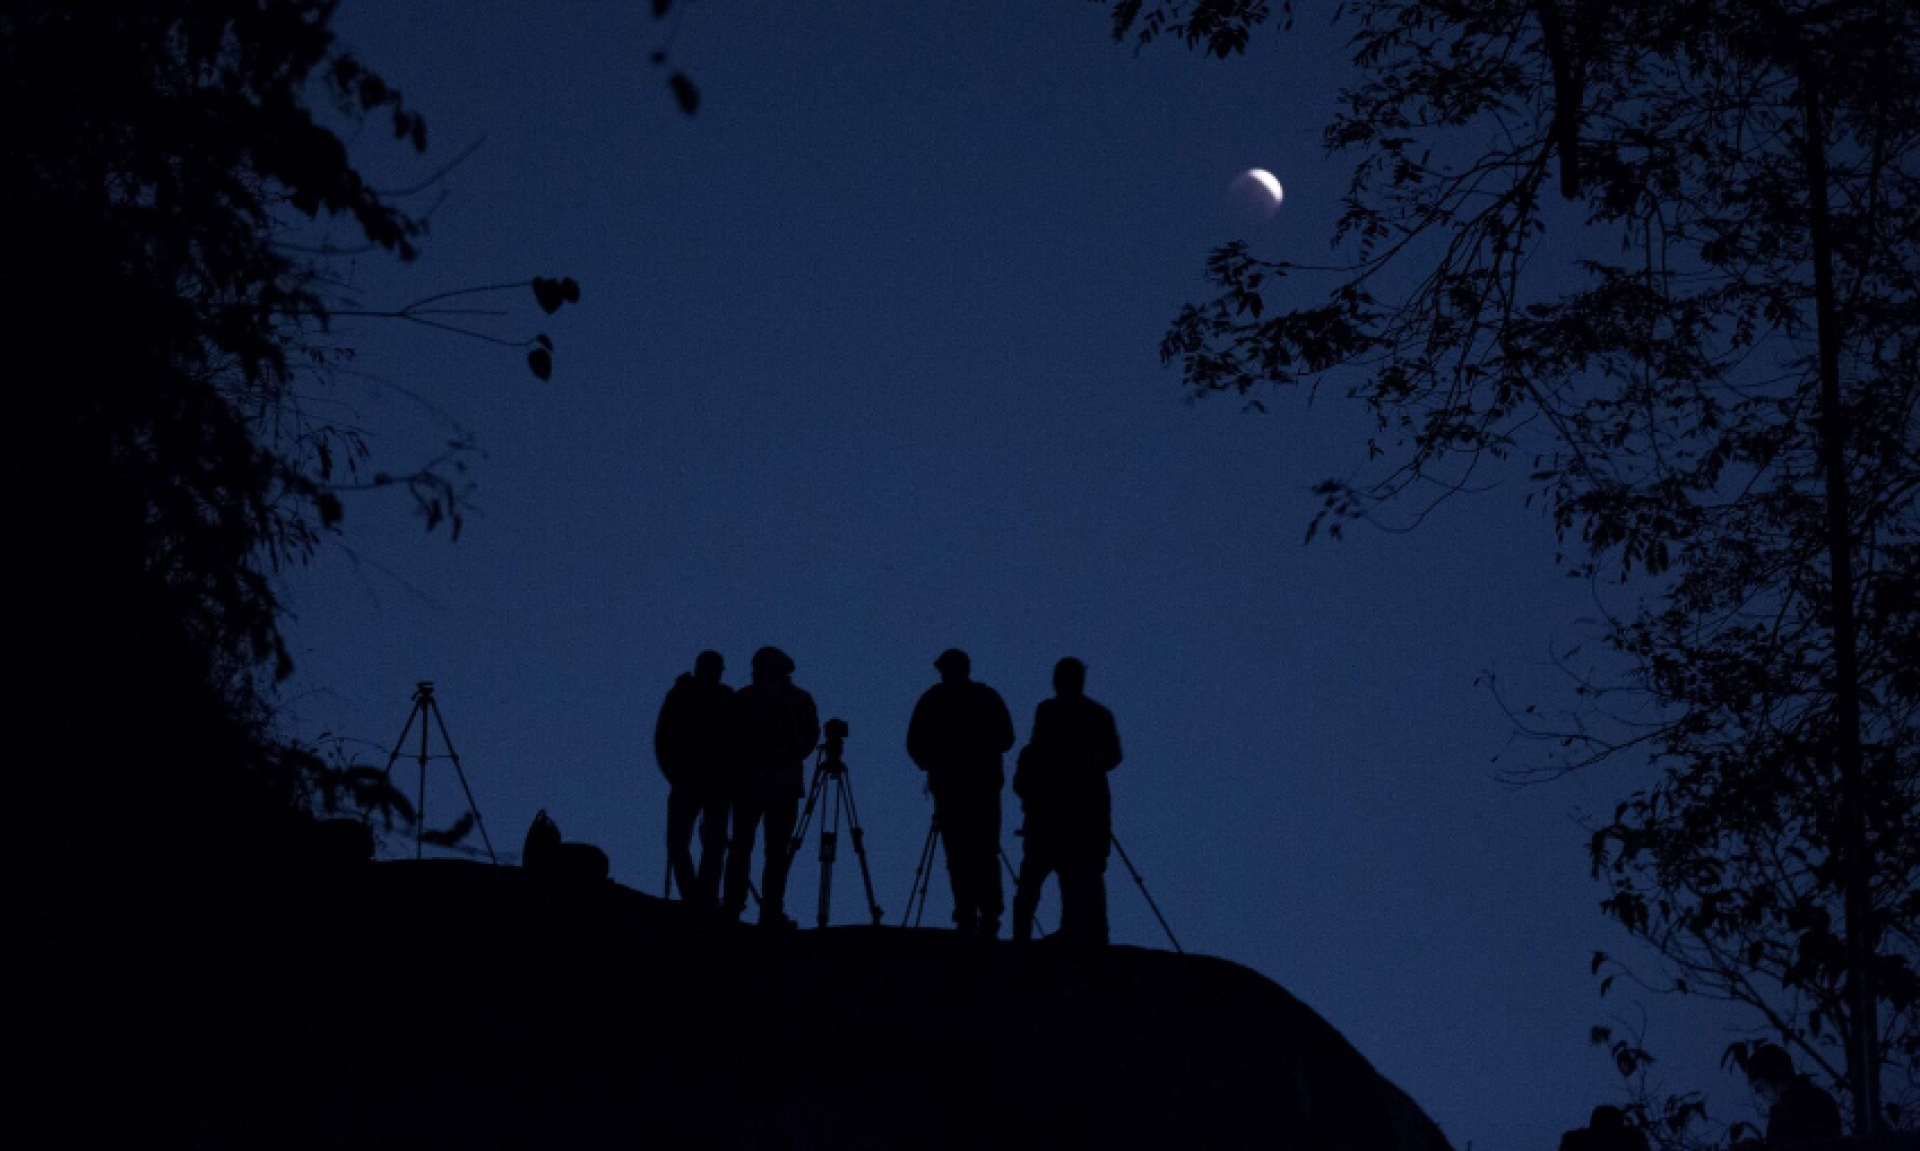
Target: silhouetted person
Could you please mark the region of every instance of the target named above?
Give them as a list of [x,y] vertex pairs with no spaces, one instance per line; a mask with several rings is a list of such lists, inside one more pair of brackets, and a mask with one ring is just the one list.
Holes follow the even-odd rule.
[[[728,837],[728,793],[733,773],[735,693],[721,681],[725,663],[719,653],[710,650],[699,653],[693,673],[680,675],[661,706],[654,734],[654,748],[660,769],[670,785],[667,814],[667,850],[672,873],[685,901],[705,908],[717,904]],[[691,856],[690,845],[696,820],[701,824],[701,858],[697,871]]]
[[752,658],[752,682],[735,694],[739,744],[738,770],[732,795],[733,831],[726,871],[724,911],[737,917],[745,906],[756,826],[765,821],[765,838],[759,923],[770,926],[794,926],[784,912],[784,894],[790,862],[788,851],[800,800],[804,792],[805,759],[819,743],[820,727],[813,698],[790,681],[795,662],[778,648],[762,647]]
[[1558,1145],[1558,1151],[1594,1151],[1594,1135],[1590,1128],[1584,1126],[1564,1131]]
[[1065,940],[1105,944],[1108,934],[1104,874],[1111,848],[1111,798],[1107,776],[1123,759],[1112,713],[1084,695],[1085,665],[1068,657],[1056,665],[1053,677],[1055,696],[1038,704],[1029,743],[1020,755],[1013,786],[1025,809],[1024,849],[1014,903],[1013,937],[1028,940],[1041,889],[1049,874],[1058,874],[1062,906],[1060,932]]
[[1627,1124],[1624,1112],[1618,1107],[1604,1104],[1595,1107],[1591,1112],[1585,1151],[1649,1151],[1649,1143],[1643,1131]]
[[988,685],[970,680],[970,658],[959,649],[948,649],[934,662],[943,679],[923,693],[912,714],[907,735],[908,754],[927,775],[946,854],[955,907],[953,918],[958,931],[996,937],[1004,904],[999,866],[1001,792],[1005,784],[1003,757],[1016,738],[1009,712],[999,694]]
[[1774,1151],[1816,1141],[1839,1138],[1842,1133],[1841,1115],[1834,1099],[1807,1076],[1796,1073],[1790,1055],[1778,1045],[1768,1043],[1756,1048],[1747,1060],[1746,1072],[1755,1094],[1767,1109],[1766,1146]]

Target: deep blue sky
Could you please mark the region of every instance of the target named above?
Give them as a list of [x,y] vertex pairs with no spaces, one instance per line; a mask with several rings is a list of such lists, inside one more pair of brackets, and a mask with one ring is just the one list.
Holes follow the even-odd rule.
[[[903,747],[906,719],[942,648],[961,645],[1013,709],[1022,741],[1057,657],[1085,659],[1091,694],[1115,710],[1128,758],[1114,778],[1117,830],[1186,945],[1256,967],[1316,1007],[1465,1148],[1549,1147],[1619,1083],[1585,1033],[1616,1005],[1596,1000],[1588,956],[1626,945],[1598,914],[1575,813],[1625,793],[1631,770],[1514,792],[1490,777],[1510,728],[1477,676],[1492,668],[1521,699],[1562,694],[1548,645],[1577,637],[1589,595],[1553,571],[1549,527],[1522,507],[1518,483],[1451,505],[1418,532],[1302,546],[1315,481],[1357,465],[1364,416],[1333,394],[1245,415],[1232,400],[1187,405],[1156,344],[1215,243],[1243,235],[1270,257],[1324,257],[1347,168],[1322,156],[1318,134],[1349,71],[1339,38],[1314,16],[1234,62],[1204,60],[1168,45],[1137,56],[1109,42],[1104,8],[1068,3],[694,5],[674,52],[705,95],[697,117],[681,117],[647,58],[664,36],[642,4],[346,3],[342,36],[427,115],[435,146],[423,165],[365,134],[357,153],[373,174],[400,186],[483,135],[484,147],[448,177],[424,258],[408,269],[365,257],[350,274],[370,305],[538,273],[576,276],[584,302],[548,321],[519,300],[498,332],[551,331],[559,345],[555,380],[537,384],[512,352],[388,324],[346,329],[360,356],[332,393],[394,471],[427,457],[458,425],[483,447],[476,509],[456,545],[378,495],[350,504],[347,541],[289,579],[299,669],[289,700],[302,733],[334,732],[382,763],[417,679],[432,678],[495,844],[515,851],[536,808],[609,852],[617,879],[658,892],[665,793],[648,742],[660,696],[702,647],[720,649],[737,684],[756,646],[785,647],[824,715],[842,715],[881,905],[898,916],[931,809]],[[1711,1062],[1729,1035],[1698,1034],[1661,1006],[1647,1036],[1682,1083],[1710,1088],[1721,1118],[1750,1117],[1745,1091]],[[1234,220],[1227,187],[1248,166],[1268,167],[1287,184],[1285,208],[1264,225]],[[1109,878],[1116,940],[1158,947],[1164,939],[1117,863]],[[789,905],[810,924],[817,872],[810,846],[796,867]],[[838,922],[862,918],[851,859],[836,874]],[[438,824],[459,804],[450,771],[436,767],[428,804]],[[947,913],[942,875],[930,921]]]

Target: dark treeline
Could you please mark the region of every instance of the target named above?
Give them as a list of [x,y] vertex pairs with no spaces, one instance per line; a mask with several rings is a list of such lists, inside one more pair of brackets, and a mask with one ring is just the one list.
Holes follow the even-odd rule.
[[[1517,734],[1538,749],[1506,772],[1523,782],[1619,763],[1643,781],[1588,827],[1591,873],[1609,889],[1600,909],[1628,938],[1592,960],[1600,994],[1616,986],[1735,1002],[1751,1026],[1838,1092],[1854,1134],[1920,1121],[1920,649],[1920,307],[1920,6],[1876,0],[1477,0],[1356,0],[1326,7],[1352,65],[1321,141],[1352,164],[1328,258],[1302,263],[1238,239],[1207,258],[1205,295],[1176,312],[1160,347],[1191,396],[1240,396],[1256,405],[1333,388],[1364,404],[1371,423],[1352,470],[1322,480],[1308,539],[1370,523],[1422,523],[1438,503],[1483,490],[1519,491],[1555,525],[1554,565],[1593,586],[1603,611],[1558,652],[1575,702],[1560,714],[1544,700],[1507,700]],[[1140,48],[1158,42],[1224,58],[1269,48],[1293,24],[1295,5],[1221,0],[1110,0],[1111,34]],[[1594,1028],[1627,1083],[1629,1107],[1679,1149],[1717,1138],[1705,1093],[1664,1084],[1641,1037]],[[1730,1063],[1758,1040],[1729,1044]]]
[[[388,487],[407,492],[428,526],[459,526],[461,488],[435,467],[375,472],[357,430],[313,417],[304,400],[323,391],[345,350],[328,329],[340,308],[324,258],[288,240],[303,227],[327,226],[332,243],[412,259],[425,227],[374,190],[353,166],[339,132],[366,125],[424,151],[427,124],[388,83],[334,43],[331,0],[171,0],[139,5],[71,5],[29,0],[0,12],[0,90],[15,115],[0,154],[8,213],[10,382],[0,427],[0,459],[15,499],[6,646],[14,660],[11,854],[32,873],[148,874],[243,857],[255,877],[299,861],[310,841],[311,813],[348,793],[406,810],[373,772],[338,772],[273,730],[273,687],[291,671],[274,579],[339,531],[352,492]],[[579,296],[571,281],[534,280],[536,302],[549,313]],[[553,370],[551,340],[529,341],[528,367],[543,378]]]
[[[11,505],[4,649],[10,659],[5,853],[13,911],[8,964],[19,994],[9,1030],[24,1058],[9,1119],[39,1141],[92,1145],[167,1141],[197,1122],[176,1094],[210,1055],[169,981],[189,952],[209,966],[195,973],[233,993],[237,1017],[274,1018],[267,1004],[350,987],[363,974],[339,968],[309,987],[273,943],[275,924],[313,911],[300,886],[323,847],[315,815],[339,799],[406,807],[371,771],[336,770],[275,730],[275,687],[292,669],[274,580],[337,532],[355,490],[393,487],[432,526],[458,527],[460,487],[432,467],[376,473],[355,430],[313,418],[303,400],[322,391],[343,354],[327,320],[341,308],[323,254],[308,254],[290,239],[323,227],[336,245],[410,260],[424,229],[356,172],[341,135],[364,127],[424,151],[427,125],[389,84],[334,42],[331,0],[177,0],[103,5],[27,0],[0,7],[0,102],[10,111],[0,154],[9,291],[4,316],[8,360],[0,454]],[[566,280],[526,284],[549,313],[579,294]],[[551,340],[529,341],[527,369],[552,372]],[[92,1139],[103,1124],[133,1138]]]
[[332,46],[328,4],[299,0],[263,4],[234,1],[124,6],[10,5],[0,17],[0,84],[17,116],[2,148],[11,275],[12,376],[0,454],[16,499],[8,646],[15,659],[16,828],[8,843],[23,861],[138,860],[152,868],[209,851],[276,854],[304,810],[305,762],[270,736],[265,688],[290,668],[272,580],[276,568],[304,557],[340,517],[325,432],[298,427],[293,400],[298,375],[327,354],[309,335],[324,305],[307,282],[309,269],[276,245],[274,220],[322,212],[352,220],[374,245],[408,258],[418,226],[370,191],[305,102],[310,91],[329,90],[351,117],[383,113],[421,142],[425,131],[391,90]]

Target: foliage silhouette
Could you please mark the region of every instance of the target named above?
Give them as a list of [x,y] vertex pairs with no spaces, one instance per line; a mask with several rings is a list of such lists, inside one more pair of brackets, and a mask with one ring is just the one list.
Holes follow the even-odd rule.
[[[237,853],[263,866],[297,848],[306,811],[357,796],[404,819],[405,802],[376,796],[369,775],[273,736],[271,685],[292,669],[273,579],[340,529],[349,492],[390,487],[409,491],[428,526],[458,525],[462,445],[409,474],[370,471],[359,433],[312,417],[305,392],[350,353],[328,334],[335,316],[385,317],[540,351],[550,374],[551,339],[513,341],[451,323],[436,305],[451,293],[381,312],[335,296],[325,259],[294,242],[303,221],[337,220],[395,259],[413,258],[426,226],[378,193],[355,168],[335,124],[385,124],[406,147],[425,150],[427,125],[396,90],[333,40],[330,0],[169,0],[143,5],[76,6],[29,0],[0,12],[1,87],[9,107],[34,110],[0,146],[14,276],[27,290],[8,315],[16,376],[0,441],[10,489],[20,494],[19,602],[7,639],[26,675],[13,703],[31,722],[19,754],[35,768],[18,781],[22,834],[10,845],[26,859],[50,857],[81,826],[94,863],[201,864]],[[579,296],[572,280],[541,280],[463,291],[529,290],[547,313]]]
[[667,79],[668,89],[682,113],[690,117],[698,111],[701,97],[697,85],[683,70],[671,68],[673,48],[677,42],[691,0],[651,0],[651,14],[654,20],[669,22],[666,38],[662,45],[650,54],[649,61],[656,69],[670,69]]
[[[1624,678],[1582,671],[1587,710],[1563,725],[1516,712],[1522,730],[1553,749],[1541,777],[1631,752],[1659,768],[1592,836],[1594,872],[1613,888],[1604,912],[1652,945],[1664,968],[1651,987],[1738,1001],[1831,1078],[1851,1078],[1856,1128],[1866,1124],[1888,1059],[1907,1105],[1920,1090],[1920,850],[1907,830],[1920,814],[1920,505],[1919,378],[1920,346],[1920,15],[1909,4],[1768,2],[1734,7],[1653,0],[1603,6],[1578,0],[1368,0],[1343,6],[1360,75],[1324,136],[1328,149],[1358,158],[1336,237],[1348,259],[1329,269],[1261,259],[1243,242],[1219,248],[1206,265],[1216,296],[1181,310],[1161,346],[1192,394],[1260,398],[1262,388],[1339,381],[1376,416],[1361,474],[1324,481],[1308,538],[1412,504],[1415,522],[1494,465],[1520,466],[1557,527],[1571,574],[1630,586],[1599,638]],[[1143,43],[1168,34],[1217,56],[1242,52],[1268,6],[1227,0],[1147,5],[1114,4],[1114,34]]]

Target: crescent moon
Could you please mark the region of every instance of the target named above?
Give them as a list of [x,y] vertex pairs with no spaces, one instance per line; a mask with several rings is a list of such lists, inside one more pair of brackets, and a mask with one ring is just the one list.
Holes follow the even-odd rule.
[[1271,196],[1276,205],[1280,204],[1284,197],[1283,187],[1277,178],[1267,170],[1257,169],[1251,169],[1245,174],[1259,183]]

